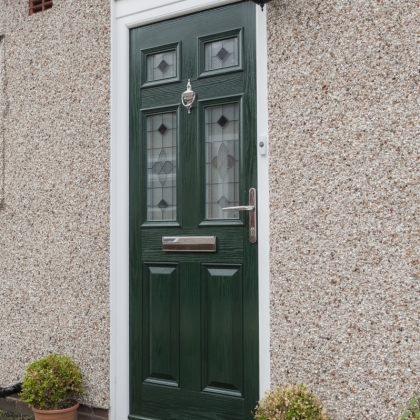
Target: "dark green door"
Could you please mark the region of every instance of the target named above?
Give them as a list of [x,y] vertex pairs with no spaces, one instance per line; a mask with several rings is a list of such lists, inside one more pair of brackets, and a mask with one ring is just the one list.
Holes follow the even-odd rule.
[[[250,212],[225,212],[222,208],[249,204],[249,190],[257,187],[256,137],[255,4],[246,1],[230,5],[134,29],[130,33],[130,350],[130,419],[225,420],[251,419],[259,394],[258,275],[257,244],[250,241]],[[216,237],[216,252],[198,252],[188,245],[182,249],[176,248],[186,238],[195,237],[195,247]],[[196,98],[189,114],[181,99],[189,78]],[[164,242],[176,252],[162,250],[162,237],[170,237]]]

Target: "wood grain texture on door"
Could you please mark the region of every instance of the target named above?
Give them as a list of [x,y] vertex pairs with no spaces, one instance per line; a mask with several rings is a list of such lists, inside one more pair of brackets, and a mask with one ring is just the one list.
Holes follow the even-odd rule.
[[[250,244],[248,212],[223,212],[224,207],[248,204],[250,188],[257,187],[256,146],[256,115],[255,8],[251,2],[242,2],[134,29],[130,33],[130,418],[134,420],[223,420],[250,420],[259,395],[258,274],[258,243]],[[216,237],[216,252],[165,252],[162,248],[162,237]],[[189,113],[180,101],[189,79],[196,98]]]

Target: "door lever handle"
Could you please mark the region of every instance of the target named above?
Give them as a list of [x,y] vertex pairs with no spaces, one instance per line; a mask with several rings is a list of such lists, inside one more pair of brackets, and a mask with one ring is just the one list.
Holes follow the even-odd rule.
[[253,206],[236,206],[234,207],[230,207],[222,208],[222,211],[248,211],[250,212],[255,211],[255,207]]
[[249,206],[239,206],[222,208],[223,211],[245,211],[249,212],[249,239],[251,243],[257,243],[257,202],[256,189],[252,187],[249,191]]

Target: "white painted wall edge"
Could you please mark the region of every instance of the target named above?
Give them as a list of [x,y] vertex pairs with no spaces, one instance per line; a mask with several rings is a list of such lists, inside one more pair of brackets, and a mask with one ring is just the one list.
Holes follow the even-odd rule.
[[110,291],[111,335],[110,372],[110,419],[115,420],[127,419],[129,412],[129,329],[128,297],[129,273],[129,222],[128,199],[129,195],[128,156],[128,139],[129,135],[128,122],[128,111],[129,73],[128,69],[129,53],[129,31],[125,26],[117,25],[115,14],[114,0],[110,0],[111,4],[111,149],[111,200],[110,259]]
[[257,153],[258,158],[257,162],[258,166],[258,191],[259,257],[259,303],[260,367],[260,396],[263,396],[266,390],[270,388],[271,381],[270,372],[270,292],[270,262],[269,258],[270,254],[270,232],[269,191],[269,166],[268,107],[268,82],[267,59],[267,41],[266,6],[262,13],[258,5],[256,17],[257,55],[257,127],[258,137],[255,145],[258,149],[259,137],[267,137],[267,152],[264,156]]
[[[142,2],[138,0],[117,0],[115,4],[116,4],[116,17],[117,19],[128,16],[134,14],[142,13],[153,10],[161,8],[170,4],[182,2],[186,0],[162,0],[144,1]],[[139,3],[143,3],[140,6]]]
[[[127,418],[129,411],[129,272],[129,176],[128,172],[129,140],[129,29],[135,27],[178,16],[232,3],[238,0],[166,0],[166,5],[160,0],[161,7],[146,8],[145,2],[129,0],[111,1],[111,5],[111,197],[110,279],[111,341],[110,372],[110,401],[111,405],[110,420],[119,420]],[[269,309],[269,217],[268,156],[258,156],[259,248],[259,282],[260,324],[260,385],[261,395],[270,385],[270,332]],[[266,15],[257,8],[257,49],[258,61],[257,75],[258,135],[268,135],[267,83],[267,60]],[[128,8],[128,4],[132,6],[136,4],[137,9]],[[127,9],[117,8],[126,3]]]
[[120,0],[115,3],[115,9],[116,19],[127,17],[134,14],[138,15],[141,14],[141,19],[153,18],[148,23],[155,21],[164,20],[168,18],[167,15],[171,18],[178,16],[196,12],[203,10],[228,4],[235,2],[240,0],[204,0],[200,1],[194,0],[155,0],[151,2],[135,0]]

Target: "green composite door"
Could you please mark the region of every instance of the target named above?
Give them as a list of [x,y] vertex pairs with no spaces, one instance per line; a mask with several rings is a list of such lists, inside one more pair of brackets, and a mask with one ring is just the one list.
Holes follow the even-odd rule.
[[[222,208],[249,205],[249,189],[257,187],[256,136],[255,4],[246,1],[133,29],[130,35],[130,419],[233,420],[251,419],[259,394],[258,275],[257,242],[249,240],[256,232],[256,226],[250,226],[250,216],[256,212],[242,211],[223,211]],[[196,97],[189,112],[180,99],[187,89],[188,78]],[[193,244],[183,244],[188,237]],[[163,243],[171,250],[163,250]]]

